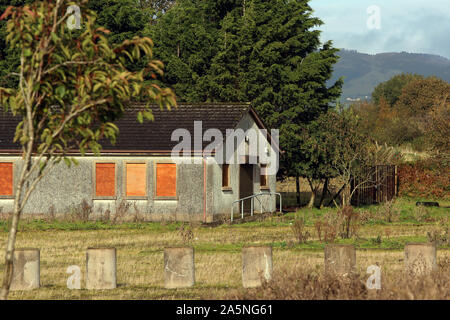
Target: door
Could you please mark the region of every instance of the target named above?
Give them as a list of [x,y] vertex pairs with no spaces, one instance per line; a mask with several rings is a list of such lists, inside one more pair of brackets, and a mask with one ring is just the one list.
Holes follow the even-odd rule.
[[[241,164],[240,166],[239,179],[239,199],[253,195],[253,165],[249,164]],[[250,212],[251,210],[251,200],[249,199],[244,201],[244,212]]]

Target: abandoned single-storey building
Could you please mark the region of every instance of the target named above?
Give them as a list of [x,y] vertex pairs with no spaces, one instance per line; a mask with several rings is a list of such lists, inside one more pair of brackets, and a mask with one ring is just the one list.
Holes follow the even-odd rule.
[[[141,124],[137,121],[137,107],[129,107],[123,118],[116,122],[120,132],[115,146],[104,141],[100,158],[88,153],[83,157],[75,151],[69,155],[78,159],[79,165],[69,168],[63,163],[59,164],[41,180],[24,209],[25,214],[65,213],[85,201],[92,207],[95,214],[108,210],[113,214],[121,202],[130,202],[152,221],[170,220],[211,222],[224,215],[229,217],[232,207],[236,214],[242,211],[271,212],[276,211],[276,171],[278,164],[278,145],[270,134],[265,135],[265,127],[253,108],[248,104],[212,104],[179,104],[178,108],[168,111],[152,105],[154,121]],[[13,210],[15,186],[21,167],[20,146],[12,140],[19,119],[0,111],[0,207],[5,213]],[[242,202],[237,200],[257,195]],[[212,140],[218,143],[211,148]],[[255,131],[259,138],[255,140]]]

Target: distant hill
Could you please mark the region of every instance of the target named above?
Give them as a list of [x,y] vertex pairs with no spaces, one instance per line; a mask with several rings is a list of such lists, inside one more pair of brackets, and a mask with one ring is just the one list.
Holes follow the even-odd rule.
[[334,81],[343,75],[345,77],[343,91],[342,100],[355,99],[359,98],[364,100],[366,96],[370,98],[372,92],[376,85],[391,78],[393,76],[403,72],[420,74],[424,76],[429,76],[434,75],[450,83],[450,60],[440,56],[428,54],[417,54],[404,52],[398,53],[382,53],[374,55],[360,53],[354,50],[341,49],[338,54],[341,58],[334,68],[334,74],[331,81]]

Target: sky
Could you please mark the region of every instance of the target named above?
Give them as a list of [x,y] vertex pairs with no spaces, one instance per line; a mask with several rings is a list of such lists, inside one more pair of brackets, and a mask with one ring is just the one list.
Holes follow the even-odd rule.
[[384,52],[405,52],[436,54],[450,59],[450,0],[311,0],[310,5],[314,11],[314,15],[320,18],[325,24],[318,28],[322,31],[322,41],[333,40],[334,47],[352,49],[365,53],[374,54]]

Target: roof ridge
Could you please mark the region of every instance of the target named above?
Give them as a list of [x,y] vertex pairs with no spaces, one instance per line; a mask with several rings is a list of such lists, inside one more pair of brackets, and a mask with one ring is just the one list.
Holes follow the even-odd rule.
[[[161,110],[157,104],[152,104],[148,107],[153,111],[155,122],[146,122],[142,126],[137,120],[136,113],[144,107],[145,103],[139,102],[127,102],[122,116],[115,122],[120,131],[115,147],[107,141],[102,142],[103,147],[103,151],[112,150],[120,150],[124,151],[131,150],[171,150],[178,143],[171,140],[172,133],[178,129],[185,129],[195,134],[195,121],[202,121],[202,131],[215,128],[220,130],[224,135],[227,129],[235,129],[246,114],[253,112],[251,104],[242,102],[236,103],[219,103],[215,102],[205,103],[179,103],[178,108],[174,108],[170,111]],[[0,144],[0,151],[13,149],[18,147],[18,144],[13,142],[13,138],[15,133],[15,127],[21,118],[13,118],[11,114],[0,114],[0,139],[3,140]],[[203,142],[203,147],[209,142]]]
[[[222,106],[226,105],[233,106],[251,106],[251,102],[197,102],[193,103],[187,102],[179,102],[176,104],[186,106],[190,105],[195,106]],[[142,105],[146,105],[146,103],[144,102],[130,102],[128,107],[138,106]],[[152,106],[156,106],[158,105],[153,103],[149,105]]]

